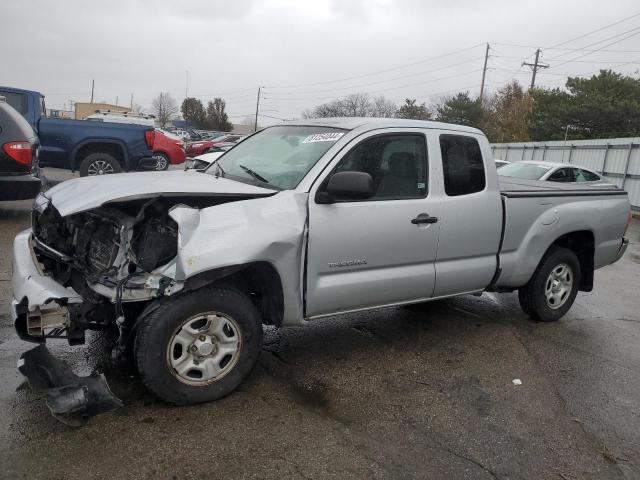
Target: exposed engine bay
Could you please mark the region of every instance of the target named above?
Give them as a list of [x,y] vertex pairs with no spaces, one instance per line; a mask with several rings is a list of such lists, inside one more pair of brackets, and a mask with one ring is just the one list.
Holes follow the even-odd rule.
[[32,215],[33,253],[43,273],[65,287],[70,287],[82,297],[82,303],[57,302],[51,309],[25,313],[26,321],[22,329],[26,339],[66,338],[71,344],[83,343],[85,329],[103,330],[115,323],[120,329],[121,349],[126,341],[125,331],[131,326],[124,323],[126,319],[135,319],[150,299],[179,292],[185,284],[153,270],[169,263],[177,256],[179,226],[168,214],[177,205],[195,208],[201,208],[243,199],[239,197],[180,197],[174,196],[116,202],[94,209],[62,217],[51,202],[37,202]]

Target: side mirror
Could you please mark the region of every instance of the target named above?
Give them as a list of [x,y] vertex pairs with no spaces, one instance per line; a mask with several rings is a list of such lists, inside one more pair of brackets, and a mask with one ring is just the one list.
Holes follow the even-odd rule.
[[316,203],[326,204],[331,203],[337,200],[362,200],[372,197],[374,193],[374,188],[372,176],[366,172],[354,171],[345,171],[336,173],[330,177],[326,187],[326,191],[318,191],[316,198]]

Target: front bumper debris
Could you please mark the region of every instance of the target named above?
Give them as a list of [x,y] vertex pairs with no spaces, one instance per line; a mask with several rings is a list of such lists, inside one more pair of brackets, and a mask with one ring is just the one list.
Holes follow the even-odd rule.
[[54,357],[43,344],[21,354],[18,364],[18,369],[27,379],[32,389],[37,392],[47,394],[46,403],[53,416],[60,421],[70,426],[78,427],[83,425],[93,416],[115,410],[123,406],[122,401],[113,394],[109,388],[104,375],[95,373],[86,377],[78,377],[65,362]]

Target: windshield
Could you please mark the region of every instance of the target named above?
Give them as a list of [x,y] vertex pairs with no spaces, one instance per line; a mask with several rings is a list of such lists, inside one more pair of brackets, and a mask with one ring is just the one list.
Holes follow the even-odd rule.
[[518,178],[534,180],[538,180],[553,167],[547,166],[522,163],[510,163],[499,168],[498,175],[502,176]]
[[206,173],[224,176],[236,180],[278,190],[295,188],[306,174],[330,147],[347,132],[343,129],[315,126],[278,126],[265,129],[241,142],[218,159],[219,166],[213,164]]

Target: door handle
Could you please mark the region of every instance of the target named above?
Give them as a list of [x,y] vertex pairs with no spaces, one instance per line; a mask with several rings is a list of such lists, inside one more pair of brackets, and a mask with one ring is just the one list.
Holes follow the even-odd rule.
[[421,213],[415,218],[411,220],[412,225],[413,224],[433,224],[437,222],[439,218],[429,216],[429,214],[425,213]]

